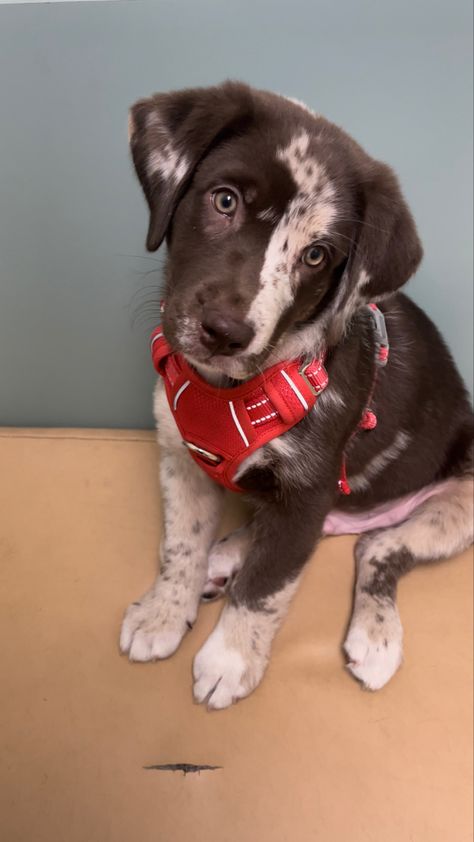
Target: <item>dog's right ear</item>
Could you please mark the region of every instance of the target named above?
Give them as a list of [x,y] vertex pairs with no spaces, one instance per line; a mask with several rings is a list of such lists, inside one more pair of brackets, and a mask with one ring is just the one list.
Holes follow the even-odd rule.
[[251,118],[253,107],[253,99],[250,89],[241,83],[227,82],[216,87],[191,89],[156,95],[139,101],[130,109],[129,130],[131,150],[135,168],[150,209],[150,218],[146,246],[149,251],[156,251],[164,238],[176,207],[198,164],[212,145],[246,126]]

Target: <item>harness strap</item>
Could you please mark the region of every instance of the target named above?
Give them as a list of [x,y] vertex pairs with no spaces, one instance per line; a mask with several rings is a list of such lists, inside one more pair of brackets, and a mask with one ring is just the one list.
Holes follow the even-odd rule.
[[297,360],[279,363],[258,376],[234,388],[218,389],[205,382],[181,355],[172,352],[159,326],[152,334],[151,349],[154,366],[164,379],[169,404],[184,443],[197,463],[214,479],[233,491],[242,491],[232,479],[241,462],[264,444],[292,428],[312,409],[328,382],[328,377],[322,359],[314,359],[306,365]]
[[[298,360],[283,361],[268,369],[262,374],[234,388],[219,389],[205,382],[180,354],[172,352],[159,325],[153,332],[151,338],[151,350],[154,367],[164,380],[168,401],[185,446],[189,449],[190,455],[211,478],[233,491],[243,491],[233,480],[240,464],[257,449],[292,428],[310,412],[328,383],[328,375],[324,365],[325,357],[315,358],[308,363]],[[375,305],[369,305],[375,326],[378,365],[385,365],[388,357],[388,343],[383,316]],[[357,429],[371,430],[376,426],[377,420],[373,410],[367,407]],[[340,493],[350,494],[343,455],[339,485]]]
[[[374,394],[378,376],[379,369],[385,367],[388,361],[389,353],[389,343],[385,320],[383,314],[375,304],[371,302],[368,306],[368,310],[372,318],[376,345],[376,368],[373,382],[369,397],[368,404],[363,413],[357,428],[354,432],[350,439],[360,430],[367,431],[373,430],[377,425],[377,417],[374,411],[370,407]],[[346,454],[344,453],[342,458],[341,477],[338,484],[340,492],[345,495],[350,495],[351,489],[347,478],[346,463]]]

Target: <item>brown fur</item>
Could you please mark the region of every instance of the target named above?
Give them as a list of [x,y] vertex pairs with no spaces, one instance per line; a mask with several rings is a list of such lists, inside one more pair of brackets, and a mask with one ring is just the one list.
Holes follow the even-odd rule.
[[[464,477],[472,472],[472,414],[467,394],[445,343],[427,316],[399,290],[418,268],[423,253],[415,225],[392,169],[370,157],[338,127],[283,98],[232,81],[218,87],[155,95],[132,107],[131,147],[135,166],[151,211],[147,247],[154,251],[166,236],[168,251],[163,328],[169,343],[185,355],[206,376],[225,387],[294,352],[310,358],[325,348],[332,396],[284,436],[286,448],[266,448],[238,479],[255,507],[250,547],[229,591],[232,604],[259,612],[297,576],[319,538],[324,519],[331,509],[366,509],[450,477]],[[384,551],[377,535],[364,537],[364,584],[360,591],[364,615],[380,625],[380,600],[394,600],[397,577],[425,558],[395,530]],[[372,404],[379,423],[373,432],[352,435],[372,393],[375,371],[373,324],[364,305],[375,299],[385,315],[391,349],[388,366],[379,372]],[[387,450],[402,430],[407,446],[360,490],[347,497],[339,496],[336,484],[344,452],[349,475],[363,475],[367,465]],[[215,212],[214,197],[218,188],[230,188],[239,200],[232,218]],[[304,249],[315,243],[325,251],[323,265],[309,268],[304,261]],[[216,343],[203,331],[210,316],[225,323]],[[464,511],[455,523],[469,541],[469,528]],[[433,529],[443,529],[442,514],[433,507]],[[236,324],[245,340],[228,342]],[[461,545],[447,541],[445,555]],[[399,620],[393,607],[393,626],[399,634]],[[259,335],[268,337],[259,347]]]

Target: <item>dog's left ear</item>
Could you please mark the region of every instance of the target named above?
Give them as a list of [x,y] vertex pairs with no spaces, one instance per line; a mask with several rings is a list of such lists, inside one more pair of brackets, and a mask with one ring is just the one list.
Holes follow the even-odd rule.
[[131,108],[129,126],[131,152],[136,170],[150,209],[150,220],[146,243],[148,251],[156,251],[166,234],[175,209],[189,182],[197,165],[212,145],[238,131],[244,129],[252,114],[253,100],[250,88],[243,84],[234,82],[227,82],[216,87],[192,89],[156,95],[138,102]]
[[375,161],[371,161],[362,177],[362,214],[359,234],[354,252],[350,257],[346,271],[349,276],[347,285],[352,293],[357,286],[359,300],[374,301],[394,292],[409,280],[418,267],[423,253],[414,220],[403,196],[397,179],[392,170],[386,165]]

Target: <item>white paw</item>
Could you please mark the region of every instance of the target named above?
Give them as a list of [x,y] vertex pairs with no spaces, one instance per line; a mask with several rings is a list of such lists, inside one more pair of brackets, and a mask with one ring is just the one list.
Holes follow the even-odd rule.
[[208,564],[208,578],[227,577],[231,577],[241,566],[243,561],[242,554],[243,546],[242,548],[243,541],[239,539],[239,531],[215,543],[210,550]]
[[268,658],[256,652],[236,636],[234,643],[230,641],[221,620],[195,658],[193,668],[195,682],[193,691],[195,700],[200,703],[207,701],[209,709],[223,709],[251,693],[259,683],[264,673]]
[[210,601],[224,595],[232,578],[242,565],[244,549],[246,545],[246,528],[243,527],[225,538],[218,541],[212,546],[209,554],[207,578],[201,597],[203,601]]
[[164,588],[159,585],[147,592],[139,602],[133,603],[127,609],[122,625],[120,637],[120,648],[121,652],[128,655],[130,660],[144,662],[152,660],[166,658],[175,652],[186,632],[192,627],[195,617],[195,613],[191,614],[187,608],[186,603],[182,603],[174,596],[171,588]]
[[[346,640],[344,644],[344,649],[348,657],[347,669],[369,690],[378,690],[386,684],[398,669],[402,661],[403,653],[403,632],[397,610],[386,609],[373,615],[370,619],[366,616],[362,619],[356,616],[353,620]],[[383,621],[377,621],[376,617],[384,617]]]

